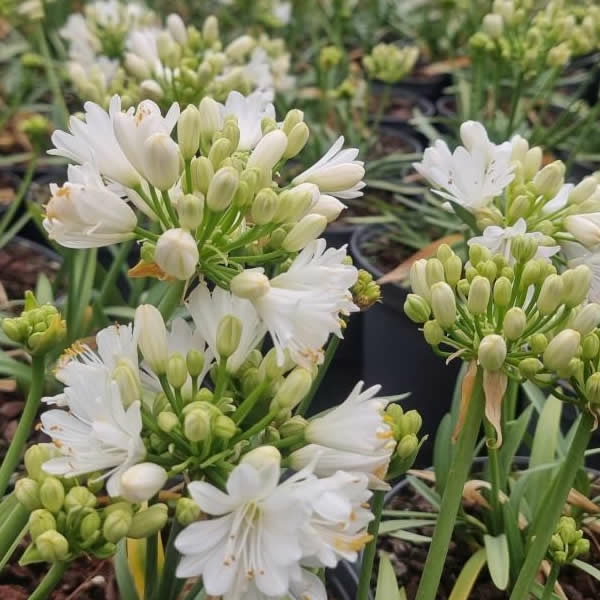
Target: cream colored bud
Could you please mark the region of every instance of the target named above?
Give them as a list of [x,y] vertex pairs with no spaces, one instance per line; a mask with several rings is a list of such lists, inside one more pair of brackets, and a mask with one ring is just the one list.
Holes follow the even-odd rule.
[[524,171],[524,175],[526,179],[533,179],[538,172],[542,164],[543,156],[543,151],[538,145],[529,149],[525,155],[525,159],[523,163]]
[[549,315],[555,312],[562,302],[563,292],[563,279],[558,275],[550,275],[543,281],[538,299],[536,304],[541,315]]
[[586,201],[593,193],[597,191],[599,187],[598,180],[593,176],[588,176],[573,188],[569,195],[568,200],[570,204],[578,205]]
[[187,439],[193,442],[199,442],[208,438],[211,428],[210,416],[203,410],[192,410],[186,414],[184,420],[184,434]]
[[28,511],[33,511],[41,508],[42,505],[40,500],[39,489],[39,483],[31,478],[26,477],[18,480],[15,484],[15,495],[19,503],[23,505]]
[[174,228],[166,231],[160,236],[156,244],[155,253],[155,261],[160,268],[168,275],[177,279],[185,281],[195,274],[199,258],[199,253],[196,241],[192,235],[187,230],[179,228]]
[[310,131],[306,123],[302,122],[296,125],[288,134],[288,140],[286,149],[282,157],[286,159],[292,158],[299,154],[303,149],[307,142],[310,135]]
[[296,252],[304,248],[307,244],[316,239],[321,235],[327,226],[327,219],[323,216],[314,214],[310,214],[303,217],[290,231],[286,236],[281,244],[282,248],[288,252]]
[[440,326],[444,329],[452,329],[456,320],[456,303],[454,294],[451,287],[446,282],[438,282],[431,287],[431,302],[433,313]]
[[221,358],[225,359],[234,354],[238,347],[240,342],[243,329],[243,324],[238,317],[229,314],[224,316],[218,324],[216,334],[216,344],[217,352]]
[[117,383],[119,388],[121,400],[125,407],[129,407],[132,403],[141,399],[142,392],[139,377],[136,371],[129,362],[120,362],[113,371],[112,376]]
[[186,194],[178,200],[177,207],[177,211],[181,228],[193,231],[199,227],[203,220],[204,210],[204,198],[202,194]]
[[592,405],[597,406],[600,404],[600,372],[596,372],[591,375],[587,378],[585,385],[585,391],[587,399]]
[[427,260],[423,259],[416,260],[411,267],[409,274],[410,284],[414,293],[425,298],[429,303],[431,299],[431,290],[429,285],[427,282],[426,268],[427,264]]
[[293,409],[301,402],[311,389],[313,379],[309,371],[301,367],[297,367],[287,375],[283,383],[279,388],[270,406],[273,407]]
[[242,35],[231,42],[225,49],[225,54],[234,60],[239,61],[243,60],[245,56],[251,52],[256,45],[256,41],[250,35]]
[[507,356],[507,350],[506,343],[503,337],[496,334],[491,334],[486,336],[481,340],[478,351],[478,359],[483,368],[489,371],[497,371],[501,369]]
[[176,389],[182,388],[188,379],[188,373],[185,359],[181,353],[175,352],[170,357],[168,361],[166,374],[167,376],[167,380],[170,386]]
[[215,419],[213,425],[213,433],[217,439],[229,440],[235,435],[238,430],[236,423],[229,417],[225,415],[218,415]]
[[600,244],[600,212],[595,213],[579,214],[568,216],[564,221],[567,231],[573,235],[578,242],[589,248],[593,247]]
[[161,375],[166,373],[168,358],[168,341],[166,327],[162,316],[158,309],[151,305],[146,304],[138,307],[135,313],[135,329],[138,335],[138,346],[144,358],[157,375]]
[[260,446],[243,455],[240,461],[241,464],[249,464],[258,470],[260,470],[267,466],[274,465],[280,465],[281,461],[281,455],[278,449],[273,446],[267,446]]
[[490,36],[492,39],[496,39],[502,36],[504,28],[504,22],[502,16],[497,14],[490,13],[484,16],[482,24],[482,28],[483,32]]
[[549,343],[543,355],[543,362],[547,369],[554,371],[566,368],[571,360],[576,354],[580,344],[581,337],[579,333],[572,329],[565,329],[553,338]]
[[248,160],[247,167],[254,168],[270,172],[281,159],[287,147],[288,139],[284,132],[280,130],[276,130],[268,133],[260,140],[254,149]]
[[56,521],[51,512],[45,509],[32,510],[28,520],[28,531],[34,543],[38,537],[47,531],[51,531],[56,530]]
[[592,272],[587,265],[580,265],[575,268],[562,272],[564,294],[563,301],[566,306],[570,308],[574,308],[583,302],[588,296],[592,280]]
[[129,52],[125,54],[125,69],[134,76],[137,80],[147,80],[151,78],[152,74],[147,62],[137,55]]
[[517,134],[511,140],[512,147],[511,160],[518,162],[524,162],[526,154],[529,149],[529,144],[527,140],[521,136]]
[[459,256],[454,253],[443,262],[444,268],[445,278],[448,284],[453,287],[457,285],[458,282],[461,278],[463,265],[461,260]]
[[253,300],[262,296],[268,292],[270,288],[269,278],[262,272],[262,269],[247,269],[233,278],[230,284],[231,293],[239,297]]
[[264,225],[271,222],[273,219],[277,210],[279,202],[279,196],[270,188],[264,188],[257,193],[251,208],[251,216],[253,221],[258,225]]
[[234,167],[223,167],[216,172],[210,183],[206,199],[208,207],[215,212],[221,212],[227,209],[230,205],[238,188],[239,182],[239,173]]
[[166,191],[174,186],[177,182],[181,173],[179,148],[167,133],[153,133],[144,143],[144,174],[146,178],[152,185],[160,190]]
[[554,198],[564,183],[565,166],[562,161],[557,160],[545,166],[534,176],[533,183],[537,192],[547,198]]
[[161,101],[164,95],[163,89],[158,82],[153,79],[146,79],[140,83],[140,90],[145,98],[153,100],[157,102]]
[[467,306],[470,313],[474,315],[484,314],[487,310],[487,309],[491,294],[491,286],[490,282],[486,277],[476,276],[471,283],[468,296]]
[[506,338],[512,341],[519,339],[525,330],[527,319],[524,311],[519,307],[513,307],[506,312],[503,323],[503,331]]
[[438,258],[432,258],[427,261],[426,268],[426,272],[427,282],[430,287],[436,283],[445,281],[445,274],[444,267],[442,263]]
[[177,43],[181,45],[185,45],[187,41],[187,30],[184,23],[182,19],[178,14],[173,13],[167,16],[166,23],[169,32],[173,38]]
[[494,284],[494,288],[493,293],[494,301],[497,305],[501,307],[505,307],[509,305],[512,294],[512,283],[507,277],[503,276],[497,279]]
[[221,128],[222,120],[219,104],[215,100],[208,96],[204,96],[201,101],[198,108],[200,120],[200,130],[204,141],[209,142],[215,132]]
[[158,427],[163,431],[169,433],[179,425],[179,419],[173,412],[163,411],[158,414],[157,421]]
[[200,507],[191,499],[183,497],[177,501],[175,509],[175,517],[181,525],[186,526],[198,520],[201,513]]
[[571,327],[583,336],[585,336],[591,333],[597,328],[600,323],[600,304],[594,303],[590,303],[583,307],[577,314],[573,320]]
[[133,503],[140,503],[148,500],[155,496],[163,487],[167,480],[167,473],[163,467],[154,463],[144,462],[135,465],[127,469],[120,477],[120,487],[121,491],[120,495],[126,500]]
[[192,186],[195,191],[199,192],[204,196],[207,194],[211,180],[214,176],[214,168],[211,161],[206,157],[203,156],[192,159],[191,166]]
[[219,33],[218,20],[214,15],[209,15],[205,20],[203,24],[202,31],[202,36],[204,41],[207,46],[211,46],[218,41],[219,37]]
[[65,497],[65,492],[62,484],[56,477],[46,477],[41,483],[39,487],[39,498],[42,506],[53,513],[57,513],[62,508]]
[[202,124],[199,109],[193,105],[189,104],[180,114],[177,124],[177,137],[180,150],[184,159],[188,160],[194,157],[199,148]]

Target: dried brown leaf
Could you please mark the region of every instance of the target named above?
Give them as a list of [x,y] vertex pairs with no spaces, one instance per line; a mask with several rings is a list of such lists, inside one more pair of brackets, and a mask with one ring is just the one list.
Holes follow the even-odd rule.
[[472,396],[477,374],[477,364],[474,359],[470,364],[462,382],[461,393],[461,399],[458,417],[456,425],[452,434],[452,441],[456,442],[463,428],[470,402]]
[[[495,429],[497,437],[495,448],[501,448],[503,440],[501,422],[502,401],[507,387],[507,375],[501,371],[492,371],[484,370],[483,379],[483,385],[485,396],[485,416]],[[489,444],[494,442],[488,441]]]

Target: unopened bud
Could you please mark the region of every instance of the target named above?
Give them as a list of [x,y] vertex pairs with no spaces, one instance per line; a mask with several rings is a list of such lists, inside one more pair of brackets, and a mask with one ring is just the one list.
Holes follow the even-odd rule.
[[427,282],[426,269],[427,261],[424,259],[419,259],[413,263],[410,270],[409,277],[412,290],[414,293],[425,298],[429,302],[431,299],[431,288]]
[[263,446],[260,446],[245,454],[240,461],[243,464],[251,464],[255,469],[260,470],[269,465],[279,465],[281,461],[281,455],[278,449],[273,446],[267,445]]
[[206,199],[208,207],[215,212],[221,212],[229,207],[237,190],[239,183],[239,173],[234,167],[223,167],[216,172],[210,183]]
[[224,359],[229,358],[237,349],[239,345],[243,329],[243,325],[239,318],[232,315],[227,315],[222,318],[217,327],[216,340],[216,346],[219,356]]
[[167,480],[167,473],[164,468],[159,465],[148,462],[140,463],[128,468],[120,477],[120,484],[121,496],[130,502],[137,503],[143,502],[148,500],[158,493],[162,488]]
[[151,135],[144,143],[143,147],[144,169],[144,175],[152,185],[160,190],[165,191],[173,187],[179,178],[180,174],[180,155],[178,146],[171,138],[168,134],[159,132]]
[[166,525],[168,518],[168,508],[166,504],[159,503],[153,505],[146,509],[141,510],[134,514],[127,536],[134,539],[139,539],[148,537],[154,535]]
[[175,517],[180,524],[184,526],[187,526],[199,519],[201,512],[199,507],[192,499],[183,497],[177,501],[175,508]]
[[501,276],[495,281],[494,286],[493,294],[494,298],[494,303],[501,307],[505,307],[509,305],[512,295],[512,284],[510,280],[505,276]]
[[279,202],[279,197],[271,188],[264,188],[257,193],[251,208],[251,216],[253,221],[258,225],[263,225],[271,222],[277,210]]
[[538,354],[542,354],[546,349],[548,345],[548,340],[546,336],[542,333],[538,333],[531,336],[529,343],[531,348],[534,353]]
[[483,368],[489,371],[497,371],[501,369],[506,358],[507,352],[506,342],[503,337],[496,334],[486,335],[481,341],[478,350],[478,359]]
[[435,284],[431,288],[431,301],[433,313],[437,321],[442,328],[447,329],[452,328],[456,320],[456,303],[454,294],[451,287],[446,282],[440,282]]
[[190,103],[180,114],[177,124],[177,137],[181,154],[185,160],[189,160],[193,158],[198,150],[200,142],[201,128],[202,124],[199,109]]
[[286,421],[279,427],[279,431],[282,437],[285,438],[299,435],[299,434],[303,433],[308,423],[307,420],[300,415],[296,415]]
[[225,415],[220,415],[215,418],[213,426],[213,432],[216,438],[226,440],[231,439],[235,435],[237,431],[237,427],[234,421],[229,417]]
[[543,355],[543,362],[547,369],[554,371],[566,368],[571,359],[575,357],[580,343],[581,337],[579,333],[572,329],[565,329],[556,335],[549,343]]
[[470,313],[474,315],[484,314],[487,310],[488,305],[491,294],[491,286],[490,282],[486,277],[476,276],[471,283],[468,296],[467,306]]
[[539,245],[534,237],[518,236],[512,241],[511,252],[516,261],[524,263],[531,260],[535,255]]
[[444,263],[444,270],[446,282],[452,287],[456,286],[458,282],[461,278],[462,270],[462,262],[459,256],[453,253]]
[[40,508],[42,505],[40,499],[38,482],[30,478],[25,477],[18,480],[15,485],[15,495],[19,503],[23,505],[28,511],[33,511]]
[[162,270],[168,275],[184,282],[195,274],[198,263],[199,257],[199,252],[195,239],[187,230],[180,228],[174,228],[166,231],[160,236],[157,242],[155,252],[155,261]]
[[203,24],[202,31],[202,36],[204,41],[207,46],[212,46],[219,39],[219,35],[218,20],[214,15],[209,15],[205,20]]
[[571,323],[571,327],[577,331],[583,336],[586,336],[594,331],[600,323],[600,304],[594,303],[590,303],[583,307],[577,314]]
[[426,273],[427,283],[430,287],[439,282],[445,282],[445,276],[444,267],[441,261],[436,258],[432,258],[427,261],[426,268]]
[[587,401],[596,406],[600,405],[600,372],[596,372],[591,375],[587,378],[585,385],[585,390]]
[[39,489],[39,498],[43,507],[54,513],[56,513],[62,508],[65,497],[65,492],[62,483],[56,478],[51,476],[44,479],[41,483]]
[[538,193],[548,198],[553,198],[558,192],[560,188],[564,183],[565,164],[558,160],[547,165],[538,172],[533,179],[533,183]]
[[64,508],[68,511],[74,508],[92,508],[96,506],[97,500],[96,496],[86,487],[82,486],[75,486],[68,491],[64,499]]
[[204,410],[192,410],[184,417],[184,434],[187,439],[193,442],[198,442],[203,441],[208,438],[211,430],[211,421],[209,416]]
[[408,294],[404,306],[404,312],[414,323],[424,323],[429,319],[431,312],[431,308],[425,299],[415,294]]
[[259,142],[250,156],[247,165],[249,167],[254,167],[270,172],[283,156],[288,144],[288,139],[285,133],[280,130],[274,130],[264,136]]
[[203,222],[204,208],[204,197],[193,194],[186,194],[177,202],[177,211],[181,227],[188,230],[194,231]]
[[569,194],[568,199],[569,204],[577,205],[586,201],[598,188],[598,180],[593,176],[588,176],[582,180],[579,184],[574,187]]
[[550,275],[543,281],[537,303],[537,307],[541,315],[550,315],[555,312],[562,302],[563,290],[563,279],[558,275]]
[[596,358],[600,350],[600,340],[596,334],[590,333],[584,337],[582,344],[582,358],[586,360],[590,360]]
[[530,285],[538,284],[542,276],[542,270],[540,264],[536,261],[531,261],[531,260],[525,264],[522,274],[520,282],[520,288],[523,290],[527,289]]
[[193,158],[190,166],[192,179],[192,186],[194,190],[199,192],[204,196],[207,194],[211,180],[214,176],[214,167],[210,160],[204,156]]
[[61,534],[54,530],[50,530],[41,534],[35,541],[35,545],[43,560],[50,562],[56,562],[65,560],[69,553],[69,545],[67,539]]
[[34,543],[39,536],[48,531],[52,531],[56,530],[56,521],[51,512],[45,509],[36,509],[30,515],[28,521],[28,530],[32,540]]
[[592,280],[592,273],[589,267],[585,265],[580,265],[575,268],[565,271],[560,275],[563,279],[564,293],[563,302],[569,308],[574,308],[583,302],[588,296]]
[[310,391],[312,384],[312,377],[309,371],[301,367],[297,367],[287,375],[283,383],[277,392],[271,404],[272,407],[276,406],[280,408],[285,408],[292,409],[297,406]]
[[538,145],[529,149],[526,154],[523,164],[524,170],[524,175],[526,179],[533,179],[538,172],[542,164],[543,156],[543,151]]
[[520,338],[524,331],[526,326],[527,320],[525,313],[520,307],[513,307],[506,312],[503,323],[503,328],[504,334],[508,340],[514,341]]
[[396,450],[396,454],[399,458],[403,459],[407,459],[413,456],[418,449],[419,443],[417,436],[414,434],[409,434],[400,439],[397,445]]
[[293,158],[301,152],[306,144],[310,135],[310,131],[306,123],[302,122],[294,126],[294,127],[287,135],[287,146],[283,155],[283,158],[288,159]]
[[148,363],[153,371],[158,375],[163,375],[167,369],[168,351],[169,345],[167,339],[167,331],[163,318],[158,309],[150,304],[143,304],[135,310],[135,329],[138,334],[138,345],[144,358]]
[[132,522],[132,516],[128,511],[116,510],[108,514],[103,524],[102,530],[103,536],[108,542],[117,543],[127,535]]
[[424,323],[423,329],[424,337],[427,343],[433,346],[437,346],[443,341],[445,334],[442,328],[436,320],[431,320]]
[[248,269],[237,275],[233,278],[230,284],[231,292],[236,296],[252,300],[260,297],[267,293],[270,288],[269,279],[260,270],[254,269]]
[[312,241],[318,238],[327,226],[327,219],[323,216],[315,214],[308,214],[301,219],[290,231],[286,236],[281,244],[282,248],[288,252],[296,252],[302,249]]
[[544,366],[541,361],[535,358],[526,358],[520,361],[519,366],[520,373],[525,377],[529,379],[534,377],[543,370]]

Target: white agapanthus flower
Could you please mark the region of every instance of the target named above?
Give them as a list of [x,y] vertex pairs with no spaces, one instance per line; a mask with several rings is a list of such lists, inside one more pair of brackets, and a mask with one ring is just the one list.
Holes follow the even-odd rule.
[[[468,240],[468,245],[479,245],[488,248],[492,254],[499,254],[503,255],[510,265],[515,263],[511,253],[512,242],[515,238],[522,237],[532,239],[539,243],[543,241],[544,237],[540,232],[527,232],[527,225],[525,219],[521,218],[516,221],[514,225],[503,228],[499,226],[494,225],[486,227],[482,236],[477,236]],[[535,257],[540,258],[548,259],[560,251],[560,246],[549,246],[539,245]]]
[[544,205],[542,209],[542,213],[548,215],[564,208],[567,206],[569,196],[574,187],[574,184],[566,183],[560,189],[556,196]]
[[101,175],[126,187],[133,187],[140,182],[140,175],[125,156],[113,131],[113,122],[116,115],[121,114],[121,98],[115,95],[111,100],[108,112],[93,102],[86,102],[84,106],[85,114],[83,119],[72,116],[69,122],[70,133],[63,131],[55,131],[51,138],[55,148],[48,151],[49,154],[61,156],[71,160],[79,164],[90,163],[95,166]]
[[343,149],[344,139],[341,135],[323,157],[311,167],[296,177],[292,183],[295,185],[306,182],[316,184],[321,192],[342,199],[350,199],[362,196],[362,190],[366,185],[362,180],[365,172],[363,161],[356,160],[359,150],[355,148]]
[[229,315],[236,317],[242,323],[242,331],[239,345],[237,349],[227,360],[227,368],[229,372],[235,373],[244,362],[251,350],[255,349],[265,334],[267,329],[260,321],[258,314],[250,301],[240,298],[217,286],[211,293],[204,284],[200,284],[188,297],[186,304],[196,326],[198,334],[205,340],[213,355],[220,359],[217,347],[217,333],[218,327],[223,318]]
[[443,198],[456,203],[471,211],[479,209],[487,205],[494,197],[499,196],[514,177],[513,168],[511,164],[512,145],[509,141],[498,145],[491,143],[485,129],[479,122],[467,121],[460,127],[460,133],[464,146],[459,146],[451,153],[445,141],[438,140],[430,147],[425,150],[422,162],[413,165],[419,173],[435,186],[434,192]]
[[248,270],[234,278],[231,285],[233,293],[250,298],[271,336],[276,350],[279,364],[283,364],[286,349],[296,363],[307,368],[322,361],[322,348],[331,334],[341,337],[340,315],[347,315],[359,309],[353,303],[349,289],[357,281],[357,268],[345,263],[346,249],[326,249],[326,240],[320,239],[312,242],[303,249],[290,266],[289,270],[269,280],[260,269]]
[[588,266],[592,273],[592,278],[588,301],[593,302],[600,303],[600,251],[589,251],[578,243],[566,242],[563,247],[564,252],[568,259],[568,268],[574,268],[582,264]]
[[48,473],[61,476],[76,476],[101,471],[107,479],[107,490],[110,496],[120,496],[120,477],[130,467],[143,460],[146,452],[141,436],[142,424],[140,405],[139,401],[134,402],[126,409],[123,404],[117,383],[107,377],[102,385],[98,386],[94,380],[82,379],[76,381],[63,391],[68,411],[57,409],[48,410],[41,415],[42,430],[51,437],[63,455],[49,460],[42,467]]
[[51,238],[64,246],[74,248],[89,248],[106,246],[135,238],[134,230],[137,225],[137,216],[124,199],[105,186],[100,176],[89,163],[80,167],[71,165],[68,170],[68,180],[61,188],[54,184],[50,184],[51,197],[45,208],[46,213],[43,225]]
[[567,216],[564,222],[566,229],[575,239],[578,242],[590,250],[596,250],[600,245],[600,212],[586,213]]
[[302,468],[316,460],[314,471],[318,476],[329,476],[340,470],[356,473],[365,473],[369,478],[369,485],[374,489],[387,489],[384,479],[395,444],[390,426],[385,422],[383,413],[387,402],[385,398],[376,398],[381,386],[373,386],[363,391],[363,383],[359,382],[344,402],[323,416],[316,417],[310,421],[305,430],[305,435],[308,445],[291,454],[291,463],[294,468]]

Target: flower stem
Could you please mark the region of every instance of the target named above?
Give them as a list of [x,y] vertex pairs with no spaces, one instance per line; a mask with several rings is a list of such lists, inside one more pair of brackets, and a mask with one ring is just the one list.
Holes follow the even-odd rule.
[[29,598],[29,600],[47,600],[62,578],[67,568],[68,564],[67,562],[54,562],[46,575],[36,588]]
[[240,441],[251,438],[254,435],[261,432],[276,418],[279,411],[278,409],[274,409],[269,412],[265,417],[252,426],[246,431],[242,432],[231,440],[230,445],[234,445]]
[[496,435],[494,429],[487,419],[483,419],[487,439],[486,442],[488,453],[488,464],[491,487],[490,493],[491,517],[493,535],[497,535],[501,533],[502,529],[502,514],[499,497],[502,488]]
[[443,508],[439,515],[418,590],[416,600],[434,600],[436,595],[443,570],[448,549],[452,536],[458,512],[461,505],[464,486],[470,471],[473,454],[482,420],[484,403],[482,383],[482,371],[479,369],[463,427],[458,440],[454,457],[447,478],[447,482],[443,495],[441,504]]
[[541,600],[551,600],[556,582],[560,571],[560,567],[557,563],[553,563],[550,573],[546,581],[543,594]]
[[154,534],[146,538],[146,552],[145,563],[144,586],[144,600],[151,600],[156,590],[156,578],[157,566],[158,534]]
[[178,554],[174,545],[176,537],[182,528],[176,519],[173,519],[165,551],[165,559],[161,576],[159,589],[156,597],[161,600],[170,600],[177,592],[177,584],[181,581],[182,584],[185,580],[177,580],[175,576],[175,571],[178,561]]
[[372,538],[365,547],[363,553],[359,578],[359,584],[357,600],[368,600],[371,585],[372,575],[377,546],[377,539],[384,503],[385,495],[383,491],[379,490],[374,492],[371,502],[371,508],[374,518],[369,525],[368,531]]
[[553,533],[578,470],[583,464],[584,454],[589,442],[594,425],[594,417],[588,413],[583,413],[572,441],[569,450],[555,479],[547,489],[533,524],[529,537],[531,541],[522,567],[510,597],[511,600],[521,600],[527,596],[532,586],[551,539]]
[[518,106],[520,101],[521,95],[521,91],[523,83],[524,78],[524,74],[523,70],[520,70],[517,79],[512,95],[511,100],[510,115],[507,123],[506,134],[505,136],[507,139],[511,137],[513,133],[513,128]]
[[37,414],[42,395],[45,376],[45,355],[33,356],[32,366],[31,385],[25,406],[16,431],[0,468],[0,497],[4,496],[10,479],[14,472],[22,455],[23,449],[32,430],[33,422]]
[[178,280],[170,284],[168,290],[159,303],[158,308],[166,322],[170,319],[176,309],[180,305],[184,292],[186,282]]

